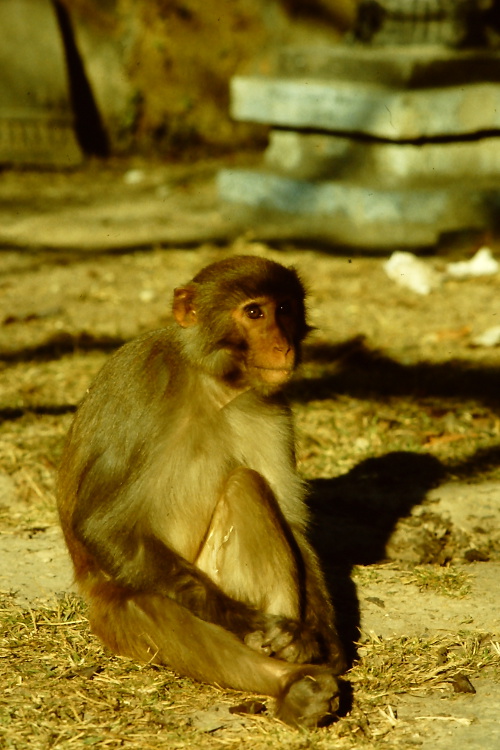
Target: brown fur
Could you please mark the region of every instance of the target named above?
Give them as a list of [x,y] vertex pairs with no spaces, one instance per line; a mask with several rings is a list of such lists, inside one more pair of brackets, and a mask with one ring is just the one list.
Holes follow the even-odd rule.
[[338,691],[335,677],[344,667],[330,602],[318,561],[306,537],[307,519],[303,484],[295,471],[292,415],[278,392],[300,359],[300,344],[307,331],[303,287],[294,271],[262,259],[239,256],[208,267],[184,287],[175,291],[173,309],[176,323],[127,344],[112,356],[87,393],[70,430],[62,461],[58,493],[61,522],[79,586],[90,603],[90,620],[94,631],[116,653],[168,665],[199,680],[277,697],[277,715],[292,724],[315,726],[336,709]]

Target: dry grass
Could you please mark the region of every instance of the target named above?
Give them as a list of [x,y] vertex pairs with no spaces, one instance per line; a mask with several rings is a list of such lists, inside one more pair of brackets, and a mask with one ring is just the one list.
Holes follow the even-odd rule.
[[443,567],[417,566],[412,568],[411,572],[405,575],[403,579],[404,583],[412,583],[418,586],[421,591],[428,590],[447,596],[454,597],[464,597],[470,592],[469,578],[464,572],[456,568],[450,567]]
[[80,748],[89,746],[138,748],[231,747],[265,748],[279,745],[299,750],[304,747],[341,748],[367,747],[391,731],[391,711],[399,693],[451,692],[455,675],[475,676],[483,670],[500,670],[500,646],[488,636],[473,633],[445,634],[438,638],[369,638],[359,645],[360,660],[346,676],[356,698],[348,713],[330,728],[305,735],[259,716],[251,717],[227,713],[227,707],[237,705],[242,699],[238,694],[201,685],[150,665],[142,666],[107,653],[89,632],[84,606],[78,598],[69,596],[60,600],[56,608],[26,610],[18,608],[9,596],[4,596],[1,606],[0,681],[0,746],[13,749]]

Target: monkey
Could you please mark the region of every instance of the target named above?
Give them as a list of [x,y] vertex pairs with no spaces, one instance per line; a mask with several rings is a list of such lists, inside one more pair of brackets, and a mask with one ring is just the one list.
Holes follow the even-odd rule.
[[63,451],[58,482],[58,508],[65,540],[73,562],[76,582],[89,605],[88,616],[92,630],[114,653],[162,665],[202,682],[276,698],[276,717],[293,726],[316,727],[334,720],[339,704],[339,678],[346,666],[323,573],[307,535],[309,519],[305,486],[297,471],[292,413],[281,391],[301,360],[301,345],[308,332],[304,286],[296,270],[259,256],[231,256],[205,267],[190,282],[174,290],[171,323],[128,342],[112,354],[88,390],[74,417]]

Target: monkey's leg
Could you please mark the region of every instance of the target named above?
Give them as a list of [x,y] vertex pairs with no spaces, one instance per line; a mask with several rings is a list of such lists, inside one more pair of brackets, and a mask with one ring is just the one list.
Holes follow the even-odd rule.
[[280,615],[296,620],[300,619],[302,606],[301,598],[299,562],[295,543],[268,484],[256,471],[240,468],[230,474],[213,514],[209,528],[194,564],[203,571],[227,594],[237,600],[242,601],[266,613]]
[[325,587],[324,593],[325,603],[315,602],[318,606],[317,618],[309,623],[305,616],[310,606],[306,600],[309,588],[307,579],[314,578],[319,569],[306,570],[309,560],[304,558],[271,490],[264,478],[252,469],[240,468],[230,474],[212,517],[210,525],[202,546],[194,563],[233,599],[244,602],[267,614],[288,618],[263,629],[258,628],[245,636],[245,643],[256,650],[292,662],[328,662],[329,649],[323,634],[324,626],[317,627],[323,611],[326,620],[333,622],[332,610]]
[[338,685],[331,669],[322,666],[292,664],[258,653],[247,646],[233,634],[216,625],[201,620],[184,607],[160,595],[131,594],[108,580],[94,586],[91,602],[90,619],[95,633],[115,652],[145,661],[168,665],[180,673],[202,681],[230,688],[269,695],[277,699],[276,715],[289,724],[313,728],[325,722],[338,709]]

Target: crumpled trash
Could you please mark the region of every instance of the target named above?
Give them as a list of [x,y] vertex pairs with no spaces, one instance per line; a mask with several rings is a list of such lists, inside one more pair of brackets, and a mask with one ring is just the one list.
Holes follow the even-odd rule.
[[422,295],[427,295],[441,284],[443,275],[432,267],[429,263],[419,258],[410,252],[400,251],[395,251],[384,264],[384,269],[389,278],[396,282],[400,286],[410,289],[415,292]]
[[499,272],[500,266],[499,262],[495,259],[490,248],[484,246],[478,250],[470,260],[448,263],[446,267],[446,275],[455,278],[466,278],[483,276],[488,275],[493,275]]
[[471,342],[472,345],[478,347],[491,347],[500,346],[500,324],[489,328],[480,334],[474,337]]

